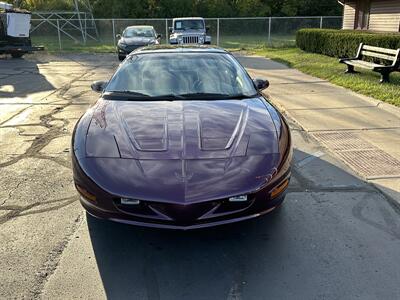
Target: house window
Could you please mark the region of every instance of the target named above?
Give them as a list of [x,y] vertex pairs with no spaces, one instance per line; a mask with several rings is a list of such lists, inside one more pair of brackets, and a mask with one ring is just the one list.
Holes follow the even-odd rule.
[[370,0],[357,0],[356,7],[355,24],[354,28],[364,30],[368,29],[369,22],[370,4]]

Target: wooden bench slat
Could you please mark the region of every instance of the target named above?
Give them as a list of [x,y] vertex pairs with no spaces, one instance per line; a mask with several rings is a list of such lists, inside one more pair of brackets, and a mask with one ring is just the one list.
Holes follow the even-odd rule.
[[361,53],[362,55],[366,56],[375,57],[391,61],[393,61],[397,58],[394,56],[387,55],[385,54],[377,53],[369,51],[362,50]]
[[358,66],[363,68],[372,69],[376,67],[381,67],[381,65],[364,61],[360,60],[348,60],[350,61],[345,61],[346,64],[349,64],[354,66]]
[[378,47],[366,45],[363,45],[363,49],[372,51],[384,53],[389,54],[395,55],[397,54],[397,50],[389,49]]

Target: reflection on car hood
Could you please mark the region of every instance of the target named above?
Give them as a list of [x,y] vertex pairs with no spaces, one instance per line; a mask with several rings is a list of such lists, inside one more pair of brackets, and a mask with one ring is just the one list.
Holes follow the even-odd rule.
[[[118,146],[121,158],[148,159],[184,159],[223,158],[237,156],[245,156],[249,146],[249,150],[258,154],[277,152],[276,130],[263,101],[257,98],[242,100],[190,101],[119,101],[99,100],[97,105],[88,131],[87,144],[87,157],[107,157],[111,152],[97,145],[106,136],[113,136]],[[265,140],[263,143],[249,143],[257,139]]]
[[130,38],[123,38],[122,37],[121,42],[126,44],[129,45],[146,45],[149,43],[154,41],[156,39],[153,37],[132,37]]
[[[156,201],[189,203],[225,197],[228,190],[233,195],[253,191],[270,179],[275,172],[279,162],[278,140],[275,126],[266,107],[267,103],[261,98],[240,100],[194,101],[118,101],[100,100],[94,108],[93,116],[87,131],[86,142],[86,157],[83,161],[84,168],[90,177],[104,189],[114,194]],[[157,186],[149,194],[149,186]]]

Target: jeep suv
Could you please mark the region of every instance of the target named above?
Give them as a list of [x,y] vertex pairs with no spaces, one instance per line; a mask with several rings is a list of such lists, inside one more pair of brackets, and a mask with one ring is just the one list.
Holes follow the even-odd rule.
[[193,17],[189,18],[173,18],[173,26],[169,28],[170,34],[169,40],[170,44],[211,44],[211,36],[207,36],[208,27],[205,26],[205,22],[203,18],[197,17]]

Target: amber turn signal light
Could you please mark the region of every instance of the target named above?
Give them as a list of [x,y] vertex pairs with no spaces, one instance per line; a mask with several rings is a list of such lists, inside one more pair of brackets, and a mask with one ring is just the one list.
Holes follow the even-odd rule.
[[289,184],[289,179],[287,179],[284,181],[278,186],[271,191],[271,198],[275,198],[276,197],[280,194],[286,189]]
[[86,190],[78,185],[75,185],[76,188],[79,193],[83,198],[92,202],[96,202],[96,196],[90,193]]

